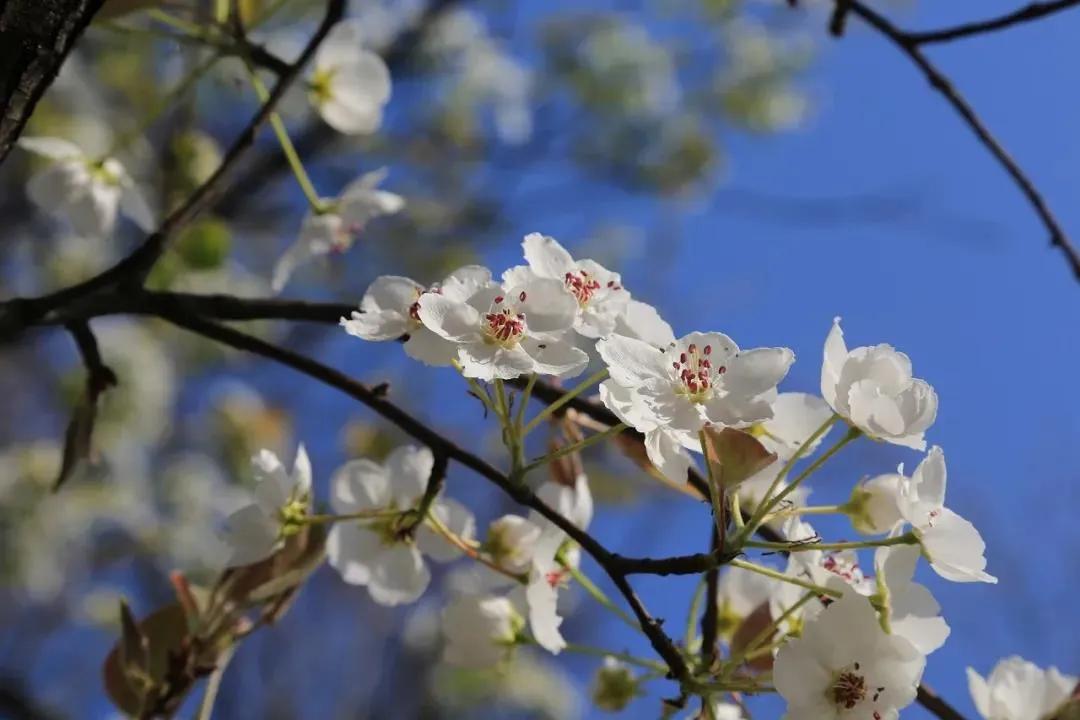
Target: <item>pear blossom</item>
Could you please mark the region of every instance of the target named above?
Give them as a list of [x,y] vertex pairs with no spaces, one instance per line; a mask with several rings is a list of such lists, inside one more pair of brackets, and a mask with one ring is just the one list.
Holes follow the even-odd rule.
[[902,519],[898,505],[900,488],[903,479],[903,464],[896,474],[883,474],[867,480],[857,485],[853,490],[850,499],[843,507],[857,532],[869,535],[888,533]]
[[653,306],[638,300],[630,299],[620,316],[616,319],[615,334],[644,341],[658,348],[665,348],[676,340],[674,333],[670,325],[664,320]]
[[[857,554],[853,550],[837,551],[825,551],[813,549],[805,549],[790,554],[785,573],[790,576],[804,579],[816,585],[842,591],[852,589],[863,595],[871,595],[874,587],[861,568]],[[771,617],[778,618],[802,599],[807,590],[791,583],[779,582],[774,584],[769,600]],[[797,634],[805,623],[818,616],[827,604],[822,598],[815,598],[806,603],[787,618],[782,625],[786,632]],[[818,540],[819,536],[810,524],[796,517],[792,517],[783,522],[782,533],[790,542],[811,544]]]
[[520,575],[529,571],[542,531],[540,526],[518,515],[508,514],[493,521],[489,527],[483,549],[500,567],[513,574]]
[[424,293],[433,292],[464,301],[479,289],[491,283],[490,271],[480,266],[470,265],[457,270],[435,285],[426,287],[409,278],[397,276],[380,276],[371,284],[361,300],[360,312],[353,312],[350,319],[342,318],[340,324],[350,335],[371,341],[396,340],[408,335],[403,347],[409,356],[426,364],[436,366],[449,366],[457,356],[457,346],[424,326],[419,317],[419,299]]
[[[536,491],[537,497],[550,506],[580,529],[585,530],[593,518],[593,498],[587,477],[582,471],[573,480],[573,485],[568,485],[552,480],[545,481]],[[542,516],[536,515],[534,521]],[[544,523],[550,522],[544,519]]]
[[[447,562],[458,557],[459,552],[423,524],[412,533],[401,533],[398,517],[391,514],[386,517],[336,522],[329,534],[326,544],[328,560],[347,584],[366,586],[375,602],[389,607],[418,600],[429,584],[430,573],[424,560],[425,555],[439,562]],[[403,446],[394,450],[382,465],[365,458],[348,462],[335,473],[332,479],[331,506],[337,514],[353,514],[379,510],[403,512],[415,507],[424,492],[434,464],[433,454],[427,447]],[[454,501],[437,497],[430,510],[451,532],[467,541],[475,536],[475,522],[468,509]]]
[[839,720],[849,718],[896,720],[901,710],[914,700],[926,659],[906,639],[885,633],[879,624],[877,615],[869,600],[858,593],[848,591],[805,625],[801,637],[790,640],[778,650],[773,671],[773,678],[777,691],[788,702],[784,720]]
[[553,238],[535,232],[526,236],[522,244],[527,265],[512,268],[505,273],[503,278],[505,285],[520,285],[536,277],[553,279],[563,283],[578,305],[574,326],[575,330],[585,337],[596,338],[607,336],[614,331],[619,317],[623,314],[630,299],[630,293],[623,288],[620,276],[589,259],[575,260],[567,250]]
[[373,218],[399,213],[405,207],[405,201],[401,196],[377,188],[387,176],[387,170],[382,168],[363,175],[348,185],[337,198],[322,198],[323,208],[310,210],[302,222],[299,238],[282,256],[275,265],[271,285],[275,293],[282,290],[297,267],[307,263],[320,256],[342,253],[349,249],[358,235]]
[[443,660],[452,665],[469,668],[482,668],[494,666],[508,656],[524,623],[509,600],[505,597],[472,595],[466,594],[454,598],[443,612],[442,619],[445,641]]
[[562,531],[548,529],[539,539],[534,550],[528,581],[524,591],[527,607],[529,626],[537,644],[556,655],[565,647],[566,643],[559,630],[562,620],[557,611],[558,591],[568,580],[568,571],[556,560],[556,554],[564,539]]
[[382,122],[383,109],[391,97],[391,77],[388,69],[379,55],[362,48],[364,34],[361,25],[356,20],[337,23],[316,53],[313,69],[307,80],[310,101],[324,121],[334,129],[344,134],[369,134],[377,131]]
[[126,214],[142,231],[151,232],[156,224],[154,214],[143,195],[125,168],[117,159],[110,157],[95,159],[88,156],[74,143],[57,137],[23,137],[16,143],[20,147],[53,162],[29,180],[27,187],[28,197],[43,211],[64,216],[78,235],[93,238],[104,237],[111,233],[115,225],[118,213]]
[[567,378],[579,374],[588,364],[588,355],[571,343],[567,335],[574,322],[578,306],[573,296],[566,292],[562,282],[546,278],[535,278],[513,287],[502,287],[492,284],[478,289],[466,299],[428,292],[419,299],[419,316],[424,325],[440,336],[457,344],[457,359],[465,376],[482,380],[511,379],[530,372]]
[[290,474],[274,453],[265,449],[253,457],[252,462],[256,483],[253,492],[254,502],[235,511],[225,521],[224,540],[231,550],[228,566],[248,565],[267,558],[282,546],[285,538],[301,529],[302,518],[310,512],[312,472],[310,462],[304,446],[300,444],[293,465],[293,469]]
[[950,628],[940,614],[940,606],[926,587],[912,580],[920,554],[917,547],[910,545],[880,546],[875,552],[878,594],[885,599],[884,615],[888,621],[890,632],[907,640],[922,654],[928,655],[942,646],[950,633]]
[[[779,393],[773,404],[773,416],[750,427],[748,431],[769,451],[777,455],[776,461],[738,485],[739,498],[744,508],[754,508],[759,504],[779,471],[832,414],[831,410],[821,398],[803,393]],[[784,499],[796,506],[803,505],[810,491],[803,486],[799,486]],[[826,435],[822,435],[807,447],[804,456],[813,453]],[[778,489],[785,489],[782,484]]]
[[1067,717],[1062,711],[1069,701],[1078,682],[1078,677],[1064,675],[1055,666],[1044,670],[1016,655],[1002,659],[994,668],[988,678],[984,678],[971,668],[967,668],[969,689],[978,713],[986,720],[1047,720]]
[[759,348],[743,351],[728,337],[720,333],[691,333],[661,349],[641,340],[615,335],[599,340],[597,350],[610,371],[610,378],[600,385],[601,399],[625,422],[644,434],[647,455],[658,470],[672,480],[684,481],[690,464],[686,449],[700,451],[699,431],[707,424],[743,427],[772,417],[777,384],[783,379],[795,357],[788,348]]
[[938,400],[934,389],[923,380],[913,378],[911,362],[908,356],[885,344],[847,350],[838,316],[825,342],[821,381],[822,395],[835,412],[871,437],[920,450],[925,449],[924,433],[933,424],[937,412]]
[[946,468],[943,450],[934,446],[911,476],[901,479],[898,500],[898,510],[903,519],[911,525],[931,566],[940,576],[955,582],[980,582],[997,583],[997,578],[986,573],[985,543],[973,524],[944,506],[946,482]]

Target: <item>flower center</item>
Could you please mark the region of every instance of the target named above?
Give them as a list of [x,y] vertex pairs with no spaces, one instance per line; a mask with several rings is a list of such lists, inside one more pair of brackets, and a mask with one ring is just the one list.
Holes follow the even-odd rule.
[[857,561],[850,559],[838,554],[827,554],[822,561],[822,565],[824,569],[840,577],[850,584],[857,584],[865,578]]
[[601,288],[600,283],[586,271],[582,270],[565,272],[564,283],[567,288],[576,298],[580,307],[585,308],[591,300],[596,292]]
[[[495,297],[492,310],[484,316],[484,322],[485,340],[489,343],[508,349],[515,347],[519,343],[525,332],[525,314],[508,307],[501,307],[506,300],[502,295]],[[523,302],[527,298],[524,291],[519,294],[519,300]]]
[[308,513],[308,499],[306,493],[298,493],[291,497],[287,503],[280,508],[279,515],[281,526],[280,534],[282,538],[288,538],[300,532],[305,525],[304,521]]
[[836,678],[833,684],[828,690],[828,694],[833,703],[838,707],[849,710],[854,708],[866,698],[868,692],[865,677],[857,672],[860,668],[859,663],[854,663],[853,670],[844,670]]
[[313,73],[308,84],[309,90],[313,104],[317,107],[321,106],[327,102],[332,98],[332,91],[331,87],[334,74],[334,70],[325,69],[316,69]]
[[720,378],[727,371],[725,366],[714,369],[710,357],[712,350],[712,345],[706,345],[700,350],[696,344],[691,343],[672,364],[680,386],[677,392],[683,395],[693,402],[702,403],[709,399]]

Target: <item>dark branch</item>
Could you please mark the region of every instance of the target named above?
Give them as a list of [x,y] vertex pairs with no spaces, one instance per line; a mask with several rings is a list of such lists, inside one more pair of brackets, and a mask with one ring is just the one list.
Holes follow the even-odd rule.
[[859,0],[834,0],[838,13],[842,7],[849,14],[855,15],[888,39],[918,67],[933,88],[940,93],[959,115],[983,145],[997,160],[1010,176],[1034,209],[1049,233],[1051,245],[1062,251],[1075,277],[1080,281],[1080,253],[1072,243],[1059,221],[1050,209],[1041,193],[1008,152],[986,126],[969,103],[956,89],[951,82],[926,56],[921,50],[917,35],[903,31],[883,16]]
[[919,45],[946,42],[988,34],[1039,19],[1080,5],[1080,0],[1057,0],[1053,2],[1034,2],[1017,10],[995,18],[963,24],[957,26],[930,31],[908,33],[909,40]]
[[37,103],[56,77],[64,61],[104,0],[0,0],[0,164],[7,156],[29,119]]
[[[706,571],[705,607],[703,611],[701,622],[701,635],[702,639],[701,656],[702,667],[707,670],[711,667],[715,659],[718,639],[719,613],[718,595],[719,583],[719,565]],[[715,522],[710,522],[710,555],[716,556],[720,551],[721,540]]]
[[[112,267],[85,281],[44,297],[24,301],[19,309],[22,322],[108,287],[121,284],[139,286],[165,249],[171,237],[187,223],[213,203],[225,180],[235,165],[253,144],[257,132],[273,113],[276,106],[304,66],[314,54],[331,29],[342,18],[345,0],[328,0],[323,20],[296,61],[279,78],[266,101],[255,114],[227,152],[220,166],[184,203],[167,217],[157,231],[152,234],[133,252]],[[0,326],[9,321],[7,317],[0,317]]]
[[87,377],[83,393],[73,410],[66,430],[60,469],[53,487],[54,491],[58,490],[79,465],[93,458],[92,442],[99,398],[107,389],[117,384],[116,374],[103,362],[96,339],[86,321],[71,322],[67,327],[75,342],[87,372]]

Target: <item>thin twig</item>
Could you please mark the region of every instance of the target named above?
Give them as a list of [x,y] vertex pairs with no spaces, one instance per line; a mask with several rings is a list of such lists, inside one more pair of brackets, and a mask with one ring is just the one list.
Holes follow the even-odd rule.
[[1080,0],[1058,0],[1051,2],[1034,2],[1026,6],[998,17],[982,21],[977,21],[931,31],[908,33],[909,39],[919,45],[947,42],[991,33],[1033,21],[1058,12],[1080,6]]
[[1060,249],[1076,278],[1080,281],[1080,251],[1074,246],[1060,223],[1049,207],[1044,197],[1031,180],[988,128],[965,98],[961,95],[946,76],[922,52],[920,44],[926,42],[927,35],[904,32],[883,16],[859,0],[834,0],[838,9],[842,6],[846,12],[856,16],[888,39],[917,66],[934,89],[945,98],[983,145],[998,161],[1010,176],[1034,209],[1049,233],[1051,245]]

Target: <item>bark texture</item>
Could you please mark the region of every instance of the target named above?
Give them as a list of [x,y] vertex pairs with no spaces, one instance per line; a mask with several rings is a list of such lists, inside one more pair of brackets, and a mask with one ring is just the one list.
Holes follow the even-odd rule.
[[0,0],[0,163],[7,156],[40,98],[55,78],[63,62],[90,21],[105,0]]

